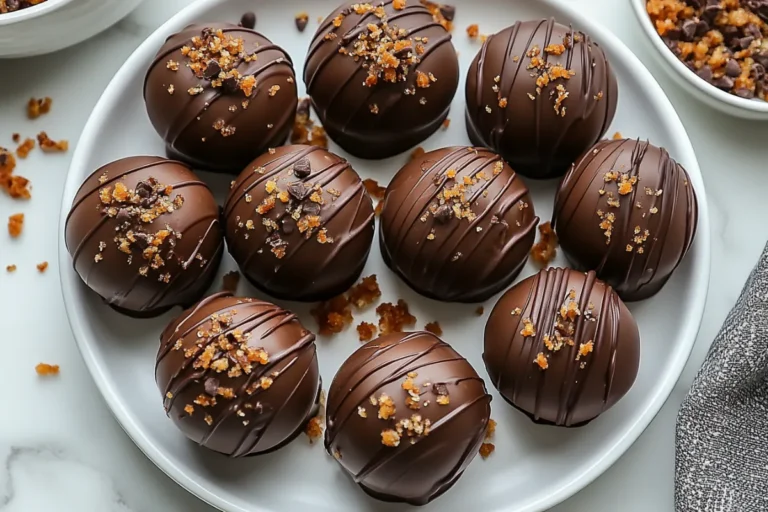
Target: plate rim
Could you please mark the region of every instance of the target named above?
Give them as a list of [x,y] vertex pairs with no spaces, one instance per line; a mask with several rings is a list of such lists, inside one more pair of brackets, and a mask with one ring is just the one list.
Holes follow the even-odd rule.
[[[710,281],[711,259],[711,240],[708,202],[702,174],[690,138],[668,97],[649,70],[619,37],[600,23],[591,21],[563,0],[537,0],[542,4],[555,8],[566,14],[573,24],[586,28],[592,36],[610,50],[611,54],[636,69],[650,95],[656,97],[671,130],[686,136],[679,143],[683,154],[677,155],[698,185],[696,190],[699,206],[697,237],[698,252],[688,255],[697,271],[693,286],[693,302],[687,306],[692,314],[683,327],[683,344],[676,352],[667,376],[652,392],[649,404],[634,420],[613,445],[591,464],[582,468],[578,475],[550,494],[514,512],[534,512],[548,509],[568,499],[591,483],[611,467],[642,434],[664,405],[678,381],[694,347],[702,322]],[[84,167],[98,134],[96,128],[108,107],[114,103],[117,85],[132,74],[132,69],[143,53],[159,47],[174,27],[189,23],[204,12],[232,0],[197,0],[178,12],[159,27],[136,48],[108,84],[86,122],[69,166],[63,192],[59,226],[59,260],[61,288],[68,320],[79,350],[89,372],[115,419],[135,445],[165,474],[188,492],[217,509],[228,512],[273,512],[254,503],[253,508],[245,509],[206,488],[191,478],[169,458],[161,447],[150,440],[137,423],[132,412],[122,402],[100,363],[84,330],[84,320],[76,310],[77,295],[74,291],[79,279],[72,270],[64,236],[67,216],[71,201],[80,185],[80,178],[75,179],[73,170]],[[512,512],[512,506],[506,506],[503,510]]]

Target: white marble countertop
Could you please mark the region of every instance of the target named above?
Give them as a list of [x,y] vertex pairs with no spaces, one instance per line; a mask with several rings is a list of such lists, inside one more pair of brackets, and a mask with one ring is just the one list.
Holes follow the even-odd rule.
[[[0,346],[8,348],[0,365],[6,387],[0,424],[0,512],[76,511],[81,512],[166,511],[204,512],[213,510],[185,492],[151,464],[122,431],[103,402],[81,359],[67,321],[58,280],[57,231],[61,192],[71,154],[45,155],[36,149],[17,169],[33,181],[33,199],[28,202],[13,201],[0,194],[0,216],[3,232],[7,216],[20,211],[26,214],[25,234],[11,242],[4,233],[0,238],[0,318],[4,330]],[[763,195],[768,188],[768,174],[765,170],[768,124],[730,119],[704,106],[667,79],[644,40],[627,1],[570,0],[613,29],[648,66],[670,96],[688,130],[701,165],[709,197],[713,234],[711,287],[703,324],[691,360],[663,410],[634,446],[606,474],[573,498],[552,510],[559,512],[620,509],[625,512],[673,511],[674,431],[676,412],[722,321],[735,301],[768,236],[768,204]],[[188,0],[147,1],[136,12],[108,32],[74,48],[53,55],[21,61],[0,61],[0,145],[10,146],[13,131],[32,136],[43,129],[53,138],[67,138],[73,148],[92,108],[108,81],[133,49],[163,21],[187,4]],[[52,96],[55,106],[50,114],[33,122],[25,119],[25,103],[32,96]],[[61,364],[60,376],[41,380],[33,370],[39,361]],[[39,274],[34,265],[47,259],[51,266],[45,274]],[[15,262],[18,272],[7,275],[4,266]]]

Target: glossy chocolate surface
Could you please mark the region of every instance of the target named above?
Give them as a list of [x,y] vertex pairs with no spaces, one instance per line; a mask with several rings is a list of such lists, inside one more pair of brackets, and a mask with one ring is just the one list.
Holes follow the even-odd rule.
[[365,491],[378,499],[423,505],[442,494],[454,484],[477,453],[483,441],[490,414],[490,397],[482,380],[466,360],[433,334],[426,332],[388,334],[368,343],[351,355],[336,374],[328,395],[327,410],[326,449]]
[[207,448],[232,457],[239,457],[266,453],[282,447],[302,432],[309,419],[316,413],[321,387],[314,335],[303,326],[294,314],[272,304],[254,299],[234,297],[225,291],[206,298],[170,323],[162,334],[155,372],[157,384],[164,398],[164,407],[170,419],[189,439]]
[[672,159],[666,150],[638,140],[614,140],[600,142],[578,162],[564,179],[557,194],[553,222],[561,247],[574,266],[582,270],[595,270],[598,276],[614,287],[625,301],[643,300],[658,293],[684,258],[693,243],[697,227],[698,213],[696,194],[685,169]]
[[226,238],[229,250],[243,273],[256,287],[277,298],[300,301],[326,300],[346,291],[359,277],[366,263],[374,235],[374,214],[372,202],[359,177],[347,161],[319,147],[295,145],[281,147],[258,158],[247,167],[234,183],[224,208]]
[[[387,0],[368,9],[361,2],[356,10],[351,2],[346,2],[329,15],[317,31],[309,50],[304,71],[304,80],[321,123],[330,137],[346,151],[356,156],[371,159],[386,158],[403,152],[423,141],[439,128],[447,116],[459,83],[459,63],[450,35],[418,0],[409,0],[401,11],[395,8],[392,0]],[[379,32],[370,31],[371,24],[378,27]]]
[[517,172],[527,177],[541,179],[562,176],[573,162],[599,140],[609,127],[616,111],[618,95],[616,78],[602,49],[585,34],[550,19],[520,22],[488,38],[469,69],[466,85],[466,113],[468,134],[474,144],[487,147],[501,154]]
[[539,423],[570,427],[583,425],[609,409],[629,391],[637,375],[640,356],[640,343],[638,327],[629,311],[613,289],[595,277],[594,271],[586,274],[571,269],[549,268],[521,282],[504,294],[493,309],[485,328],[485,344],[483,357],[492,383],[509,403]]
[[380,220],[380,240],[382,255],[387,265],[418,293],[437,300],[453,302],[481,302],[508,286],[523,268],[534,241],[538,221],[526,185],[498,155],[483,148],[451,147],[427,153],[410,162],[398,172],[388,187]]
[[219,219],[219,209],[208,187],[185,164],[156,157],[138,156],[121,159],[101,167],[85,180],[76,196],[66,222],[66,245],[73,259],[74,268],[86,284],[115,309],[132,316],[156,316],[176,305],[187,307],[200,299],[214,278],[224,250],[223,234]]
[[[298,100],[292,60],[284,51],[259,33],[247,28],[224,23],[207,23],[190,26],[170,37],[159,51],[147,73],[144,85],[144,96],[150,121],[166,144],[168,155],[207,170],[237,173],[249,162],[269,148],[284,144],[293,125]],[[200,47],[215,38],[233,44],[229,60],[214,52],[201,52]]]

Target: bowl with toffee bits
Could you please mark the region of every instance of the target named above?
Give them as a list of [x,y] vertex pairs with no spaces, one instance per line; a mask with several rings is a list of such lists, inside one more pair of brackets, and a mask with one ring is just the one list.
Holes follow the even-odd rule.
[[0,58],[17,58],[34,56],[55,52],[87,40],[118,22],[134,10],[144,0],[0,0]]
[[768,120],[768,2],[760,0],[630,0],[643,30],[666,64],[665,69],[683,87],[694,89],[694,96],[710,106],[730,115],[754,120]]

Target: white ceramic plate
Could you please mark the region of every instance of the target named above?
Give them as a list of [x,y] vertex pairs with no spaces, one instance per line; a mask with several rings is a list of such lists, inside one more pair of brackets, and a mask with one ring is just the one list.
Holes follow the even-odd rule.
[[[634,55],[608,31],[553,0],[527,2],[454,0],[458,10],[454,37],[464,73],[481,44],[468,41],[463,28],[477,22],[485,33],[499,30],[519,19],[552,16],[586,30],[607,49],[620,83],[619,109],[612,129],[630,137],[643,137],[663,146],[688,169],[700,201],[698,235],[692,251],[660,295],[651,300],[630,305],[640,325],[643,345],[640,371],[634,387],[618,405],[582,429],[560,429],[536,425],[509,406],[493,391],[492,416],[497,420],[496,451],[487,461],[477,458],[452,490],[422,510],[459,511],[531,511],[545,509],[569,497],[605,471],[640,435],[667,399],[687,360],[698,331],[707,292],[710,258],[709,216],[701,174],[687,134],[662,90]],[[186,440],[165,416],[152,371],[160,332],[174,314],[151,320],[132,320],[116,314],[85,288],[74,271],[62,239],[60,246],[63,290],[71,324],[89,370],[119,422],[145,454],[181,486],[220,509],[234,512],[402,510],[407,507],[383,504],[366,497],[320,445],[310,446],[304,435],[277,453],[245,460],[232,460],[210,453]],[[259,29],[292,54],[299,73],[318,18],[335,8],[338,0],[262,0],[200,0],[166,23],[129,58],[102,96],[86,126],[73,159],[63,198],[61,233],[72,200],[82,180],[97,167],[116,158],[138,154],[163,154],[163,145],[148,122],[141,96],[144,71],[167,36],[194,21],[237,21],[244,11],[257,8]],[[486,316],[476,317],[474,305],[445,305],[418,297],[386,269],[375,245],[364,275],[378,274],[385,301],[407,300],[420,325],[437,319],[445,330],[444,338],[469,359],[482,376],[487,376],[481,358],[483,325],[494,301],[485,303]],[[353,328],[342,335],[318,341],[321,370],[326,387],[343,360],[360,345]],[[427,150],[469,142],[464,129],[463,82],[454,101],[450,130],[436,134],[424,146]],[[402,155],[379,163],[350,158],[359,173],[385,184],[409,157]],[[529,183],[537,213],[543,218],[550,216],[556,183]],[[309,8],[311,24],[303,35],[297,32],[292,15]],[[222,200],[231,178],[204,175]],[[314,326],[306,305],[286,304],[298,312],[307,326]],[[241,282],[240,294],[260,295]],[[220,273],[236,268],[227,257]],[[536,269],[529,263],[520,278],[530,276]],[[358,320],[373,320],[373,311]]]

